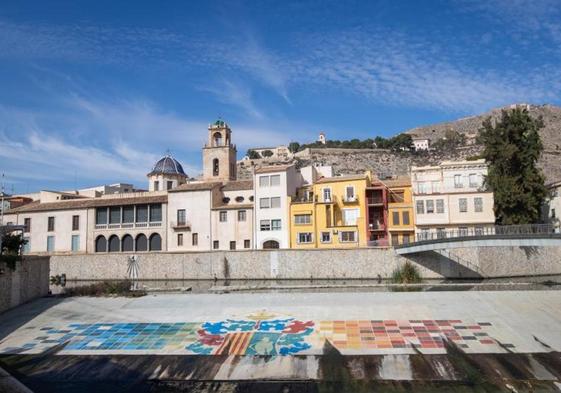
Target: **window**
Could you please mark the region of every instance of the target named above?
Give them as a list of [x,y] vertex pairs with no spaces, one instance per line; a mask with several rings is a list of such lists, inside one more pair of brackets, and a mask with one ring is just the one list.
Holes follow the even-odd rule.
[[53,252],[55,248],[55,237],[53,236],[48,236],[47,239],[47,252]]
[[260,198],[260,207],[261,209],[270,208],[270,202],[271,202],[270,198]]
[[423,194],[427,193],[427,183],[423,182],[419,182],[417,188],[418,188],[418,192],[419,194]]
[[437,199],[436,202],[436,211],[439,215],[440,214],[444,213],[444,200],[442,199]]
[[479,182],[477,174],[473,173],[470,173],[469,176],[469,186],[475,188],[479,187]]
[[138,205],[136,208],[136,222],[139,223],[144,223],[148,221],[148,206],[146,205]]
[[24,233],[29,233],[31,230],[31,218],[25,218],[24,221]]
[[329,188],[324,188],[323,191],[323,201],[326,202],[331,202],[331,189]]
[[356,225],[358,217],[359,217],[359,209],[344,209],[342,210],[343,216],[343,224],[348,226],[349,225]]
[[551,211],[551,218],[554,219],[556,218],[556,213],[555,208],[552,208]]
[[220,211],[219,214],[219,221],[222,222],[227,222],[227,211]]
[[331,243],[331,232],[321,232],[321,242],[324,243]]
[[408,244],[410,241],[410,235],[408,234],[403,234],[402,237],[402,244]]
[[404,191],[402,190],[398,190],[400,191],[391,191],[389,194],[389,202],[392,203],[403,203],[404,201]]
[[95,241],[95,252],[106,252],[107,250],[107,242],[105,237],[101,235],[97,237]]
[[355,198],[355,191],[354,186],[347,186],[345,192],[345,193],[346,200],[354,200]]
[[154,189],[155,191],[159,191],[159,181],[154,181]]
[[463,185],[462,176],[458,174],[459,175],[454,175],[454,187],[457,188],[463,188]]
[[173,188],[173,181],[167,181],[167,190],[169,190]]
[[150,236],[149,241],[150,251],[161,251],[162,247],[162,240],[160,235],[156,233],[155,233]]
[[440,182],[438,181],[432,181],[431,183],[431,187],[432,193],[439,193],[440,191]]
[[216,157],[214,160],[213,158],[213,176],[219,176],[219,161]]
[[79,230],[79,222],[80,216],[78,215],[73,215],[72,218],[72,230],[75,231]]
[[421,228],[421,233],[418,234],[419,240],[428,240],[430,237],[430,233],[429,229],[423,228],[422,230]]
[[392,214],[392,219],[393,225],[400,225],[400,219],[399,212],[395,211]]
[[270,220],[261,220],[260,223],[260,230],[263,231],[270,231],[271,229],[271,224]]
[[295,225],[303,225],[310,224],[311,222],[311,214],[297,214],[299,215],[295,215],[294,219]]
[[391,244],[394,245],[398,245],[399,243],[399,235],[397,234],[392,234],[391,237]]
[[177,234],[177,246],[183,246],[183,234]]
[[271,175],[270,178],[270,186],[279,186],[280,184],[280,175]]
[[23,250],[22,250],[24,254],[25,254],[29,253],[31,249],[30,238],[28,237],[24,237],[25,242],[23,246]]
[[110,207],[109,214],[109,224],[117,224],[121,222],[121,208],[118,206],[114,207]]
[[126,252],[133,252],[134,250],[134,242],[132,236],[127,234],[121,239],[121,251]]
[[161,222],[162,220],[162,205],[160,204],[151,204],[150,207],[150,222]]
[[434,201],[432,200],[427,200],[426,203],[426,210],[427,214],[430,214],[434,213]]
[[281,206],[281,198],[279,197],[272,197],[271,200],[271,208],[280,208]]
[[417,201],[416,202],[416,213],[419,214],[424,214],[424,201],[420,200],[419,200]]
[[135,248],[137,252],[139,252],[148,251],[148,240],[145,234],[140,234],[136,237],[135,244]]
[[279,219],[273,219],[275,220],[271,220],[271,230],[281,230],[281,220]]
[[186,210],[184,209],[178,209],[177,212],[177,225],[185,225],[186,223]]
[[305,244],[312,243],[312,233],[308,232],[304,232],[302,233],[298,233],[297,235],[297,239],[299,244]]
[[459,198],[459,211],[462,212],[467,212],[467,198]]
[[251,245],[250,241],[251,240],[248,239],[244,240],[244,247],[245,249],[249,249]]
[[103,207],[104,208],[97,208],[96,211],[96,225],[103,225],[107,224],[107,208]]
[[[474,200],[474,211],[477,212],[483,212],[483,198],[479,197],[475,197]],[[552,216],[554,219],[555,215],[555,211],[556,210],[552,209]]]
[[241,222],[245,222],[246,220],[246,215],[247,215],[245,210],[241,210],[239,211],[238,212],[238,221]]
[[48,217],[48,231],[51,232],[55,230],[55,217]]
[[478,236],[482,236],[484,234],[484,230],[483,227],[475,227],[474,232],[475,235]]
[[407,211],[403,211],[402,214],[402,224],[405,225],[410,225],[410,219],[409,212]]
[[236,241],[230,241],[230,250],[236,250]]
[[78,235],[72,235],[71,240],[71,248],[72,252],[78,252],[79,250],[80,240],[80,236]]
[[193,233],[192,236],[192,246],[197,246],[198,244],[198,233]]
[[213,249],[219,249],[219,242],[218,240],[214,240],[213,243]]
[[356,232],[354,231],[341,231],[340,234],[340,241],[344,243],[347,242],[356,242]]
[[259,179],[259,186],[262,187],[268,187],[269,185],[269,176],[260,176]]
[[122,213],[122,222],[125,223],[133,223],[134,221],[134,206],[123,206]]

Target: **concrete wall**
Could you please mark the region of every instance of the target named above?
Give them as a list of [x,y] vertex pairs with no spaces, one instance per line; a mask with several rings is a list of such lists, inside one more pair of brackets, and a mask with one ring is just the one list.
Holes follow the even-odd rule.
[[[396,255],[393,249],[313,250],[284,250],[270,251],[260,250],[193,253],[156,253],[139,255],[139,279],[273,279],[368,278],[389,277],[396,267],[408,260],[416,264],[425,278],[497,277],[535,275],[561,274],[561,247],[535,247],[531,248],[509,247],[479,247],[427,253],[404,257]],[[99,255],[51,256],[51,275],[66,274],[68,279],[121,279],[127,277],[127,255],[107,254]]]
[[38,297],[47,295],[49,290],[49,256],[43,257],[25,257],[24,262],[18,263],[15,271],[11,270],[0,262],[0,270],[3,270],[0,274],[0,313]]

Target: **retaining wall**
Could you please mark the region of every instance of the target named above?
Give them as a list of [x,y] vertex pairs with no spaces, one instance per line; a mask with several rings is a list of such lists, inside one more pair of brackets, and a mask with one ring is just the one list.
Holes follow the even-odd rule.
[[49,257],[30,257],[25,257],[23,261],[17,263],[15,271],[7,268],[5,264],[0,264],[0,313],[14,307],[38,297],[47,295],[49,291]]
[[[385,278],[391,276],[392,271],[407,260],[417,265],[425,278],[499,277],[561,274],[561,247],[476,247],[400,256],[391,249],[378,249],[370,248],[345,250],[274,250],[225,251],[190,253],[149,253],[137,254],[139,279],[303,279]],[[66,274],[67,279],[97,280],[104,279],[122,279],[128,277],[128,254],[96,254],[92,255],[56,255],[51,257],[51,275]]]

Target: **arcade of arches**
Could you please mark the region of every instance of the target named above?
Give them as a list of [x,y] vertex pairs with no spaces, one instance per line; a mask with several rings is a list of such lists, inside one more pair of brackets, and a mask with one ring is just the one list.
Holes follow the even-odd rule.
[[112,235],[107,238],[103,235],[97,236],[95,240],[95,252],[131,252],[154,251],[162,251],[162,237],[157,233],[153,233],[148,237],[144,234],[140,233],[135,237],[129,234],[125,234],[120,238],[116,235]]

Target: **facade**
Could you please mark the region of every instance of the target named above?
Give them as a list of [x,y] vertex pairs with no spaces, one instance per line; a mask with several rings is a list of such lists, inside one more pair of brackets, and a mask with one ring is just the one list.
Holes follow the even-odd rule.
[[415,229],[411,181],[408,176],[389,180],[385,180],[384,183],[387,188],[388,200],[387,216],[389,240],[391,245],[405,244],[414,241]]
[[426,138],[414,138],[412,139],[413,143],[413,147],[415,151],[428,150],[429,150],[430,146],[430,140]]
[[220,181],[224,182],[236,180],[236,173],[237,169],[236,160],[237,153],[236,146],[232,143],[230,127],[223,120],[219,120],[208,126],[208,141],[203,150],[203,179],[206,181]]
[[388,246],[388,199],[387,188],[384,183],[378,180],[374,180],[366,189],[366,202],[367,206],[366,213],[366,217],[368,237],[368,244],[374,246]]
[[415,210],[415,230],[417,238],[426,238],[434,235],[438,237],[445,236],[447,231],[468,232],[481,230],[486,227],[494,225],[495,220],[493,208],[493,194],[483,188],[484,177],[487,173],[487,166],[483,160],[473,160],[475,161],[443,162],[439,166],[411,167],[411,177],[413,193],[413,202]]
[[559,215],[561,212],[561,182],[558,181],[547,185],[549,196],[542,209],[542,218],[543,222],[553,224],[555,227],[557,232],[559,232],[560,224]]
[[291,198],[290,205],[290,246],[295,249],[310,248],[349,248],[364,247],[368,245],[367,226],[367,211],[366,190],[370,183],[370,173],[362,175],[340,176],[322,178],[309,185],[300,188],[295,198]]

